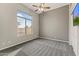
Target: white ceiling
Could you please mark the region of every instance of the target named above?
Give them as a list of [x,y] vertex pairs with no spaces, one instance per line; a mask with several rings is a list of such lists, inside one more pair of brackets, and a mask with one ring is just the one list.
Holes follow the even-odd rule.
[[[60,7],[70,4],[68,3],[47,3],[45,4],[51,8],[49,9],[47,9],[46,12]],[[36,9],[38,9],[32,6],[33,5],[39,5],[41,3],[27,3],[23,4],[25,5],[33,11],[38,14],[42,13],[39,11],[35,12]]]

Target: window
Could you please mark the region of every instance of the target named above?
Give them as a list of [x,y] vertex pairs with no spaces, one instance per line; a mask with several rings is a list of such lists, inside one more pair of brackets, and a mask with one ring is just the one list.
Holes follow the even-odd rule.
[[23,36],[27,34],[28,35],[32,34],[32,17],[26,13],[21,11],[18,11],[17,14],[17,36],[20,37],[18,36]]

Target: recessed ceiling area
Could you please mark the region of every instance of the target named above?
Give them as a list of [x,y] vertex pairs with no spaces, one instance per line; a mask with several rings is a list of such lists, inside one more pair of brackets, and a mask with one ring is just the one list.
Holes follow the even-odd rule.
[[[69,3],[46,3],[47,6],[51,8],[49,10],[48,8],[45,12],[52,10],[57,8],[62,7],[66,5],[69,5]],[[36,9],[38,9],[34,7],[31,5],[35,5],[39,6],[41,4],[39,3],[24,3],[24,5],[25,5],[33,11],[38,14],[42,13],[39,11],[35,12]]]

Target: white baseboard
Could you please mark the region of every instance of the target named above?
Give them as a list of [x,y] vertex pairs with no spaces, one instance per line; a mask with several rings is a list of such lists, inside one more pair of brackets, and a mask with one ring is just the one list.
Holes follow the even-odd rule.
[[63,42],[69,43],[69,41],[59,40],[55,38],[51,38],[45,37],[39,37],[41,38],[53,40]]

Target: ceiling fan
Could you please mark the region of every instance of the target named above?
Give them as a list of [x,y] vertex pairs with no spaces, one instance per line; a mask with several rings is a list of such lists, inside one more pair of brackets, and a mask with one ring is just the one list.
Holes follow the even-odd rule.
[[40,3],[39,5],[31,5],[36,8],[38,8],[34,11],[36,12],[39,11],[44,12],[48,9],[49,9],[51,8],[44,3]]

